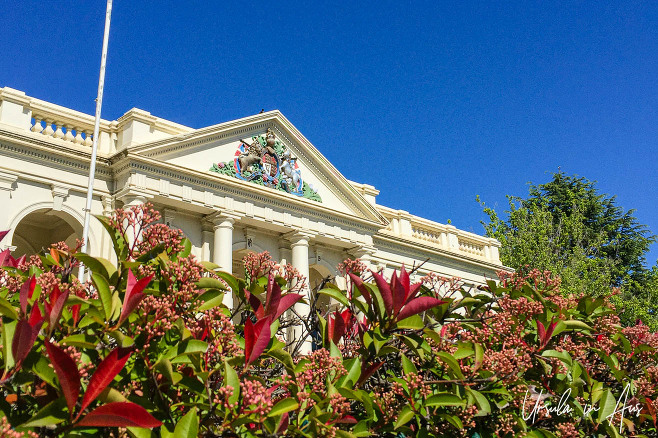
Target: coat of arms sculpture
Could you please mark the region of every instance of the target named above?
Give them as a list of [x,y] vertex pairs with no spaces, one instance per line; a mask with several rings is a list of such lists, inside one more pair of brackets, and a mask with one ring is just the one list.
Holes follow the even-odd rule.
[[251,142],[240,139],[241,143],[235,153],[233,161],[214,164],[210,170],[216,172],[236,177],[243,180],[252,182],[295,195],[322,202],[321,198],[318,193],[303,180],[297,160],[286,147],[283,143],[278,140],[272,130],[268,129],[266,134],[252,137]]

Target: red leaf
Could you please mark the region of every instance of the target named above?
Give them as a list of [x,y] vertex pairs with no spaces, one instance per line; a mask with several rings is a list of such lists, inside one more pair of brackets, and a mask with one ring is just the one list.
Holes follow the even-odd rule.
[[246,289],[244,289],[245,295],[255,314],[258,319],[262,318],[264,315],[264,309],[262,304],[259,298],[250,292]]
[[1,252],[0,253],[0,267],[8,266],[13,267],[14,262],[13,264],[12,258],[10,254],[10,251],[11,250],[7,249]]
[[50,255],[59,266],[60,263],[59,259],[60,261],[59,253],[55,248],[51,248],[50,251]]
[[21,307],[23,314],[26,314],[28,301],[32,297],[36,284],[36,279],[34,275],[33,275],[22,285],[20,290],[19,297]]
[[44,321],[44,317],[41,313],[39,306],[35,303],[32,308],[28,322],[32,328],[36,331],[35,338],[41,326]]
[[545,328],[543,324],[538,319],[536,322],[537,326],[539,341],[540,341],[540,345],[543,345],[545,336]]
[[270,272],[268,279],[268,283],[267,287],[266,296],[265,315],[274,315],[277,311],[279,307],[279,303],[281,299],[281,287],[275,280],[273,273]]
[[0,231],[0,241],[2,241],[2,240],[9,232],[9,230],[5,231]]
[[245,335],[245,367],[249,366],[252,362],[260,356],[267,346],[271,338],[270,324],[271,318],[267,317],[260,320],[254,325],[251,320],[247,320],[244,331]]
[[124,301],[122,310],[119,321],[118,320],[117,326],[120,326],[129,316],[135,309],[138,305],[146,296],[146,295],[142,293],[138,293],[130,296],[129,298],[125,298]]
[[355,387],[358,387],[376,372],[385,362],[377,362],[366,367],[362,364],[361,374]]
[[140,293],[146,288],[153,278],[155,274],[152,274],[137,281],[136,280],[130,269],[129,269],[127,282],[126,293],[127,296],[134,294]]
[[345,415],[340,419],[336,421],[337,423],[342,424],[357,424],[358,422],[354,417],[349,415]]
[[121,314],[117,326],[121,325],[128,317],[146,295],[141,292],[146,288],[153,278],[154,274],[143,278],[138,281],[135,278],[131,270],[129,269],[125,296],[124,297]]
[[277,428],[277,433],[282,434],[285,432],[289,425],[289,414],[290,413],[286,412],[282,415],[282,417]]
[[[60,317],[67,299],[69,295],[68,291],[59,295],[56,300],[52,306],[52,309],[49,315],[49,329],[51,333],[54,329]],[[59,291],[59,290],[56,286],[56,290]]]
[[334,344],[338,344],[341,338],[345,332],[345,323],[340,313],[336,311],[336,312],[330,315],[327,322],[328,336]]
[[161,426],[163,423],[156,419],[144,408],[134,403],[128,402],[113,402],[98,407],[92,411],[76,424],[75,427],[134,427],[151,428]]
[[404,264],[402,264],[400,272],[400,274],[398,278],[403,287],[405,291],[409,291],[410,287],[410,279],[409,275],[406,270]]
[[80,413],[85,410],[112,381],[125,365],[131,353],[131,349],[118,347],[109,354],[97,367],[89,382],[86,392],[83,397],[82,406]]
[[45,344],[48,355],[50,358],[58,378],[69,409],[71,418],[72,418],[79,395],[80,389],[80,376],[75,361],[66,353],[58,347],[51,344],[50,342],[46,341]]
[[440,305],[444,304],[446,302],[439,299],[431,297],[422,296],[413,299],[408,302],[400,312],[397,319],[399,321],[427,310]]
[[654,425],[654,427],[656,427],[657,421],[657,417],[655,409],[653,407],[653,403],[651,399],[647,397],[646,398],[646,406],[652,418]]
[[275,320],[279,318],[281,314],[282,314],[291,307],[298,301],[304,297],[302,295],[293,293],[289,293],[282,297],[279,302],[278,307],[271,320]]
[[407,296],[406,300],[408,301],[414,298],[422,286],[422,283],[417,283],[412,285],[411,285],[407,294]]
[[364,284],[361,278],[355,275],[350,272],[351,273],[348,273],[353,282],[361,293],[361,294],[369,305],[370,305],[372,300],[371,299],[370,293],[368,289]]
[[35,340],[32,338],[33,332],[32,326],[25,320],[19,320],[16,326],[14,336],[12,342],[12,353],[16,364],[20,364],[27,356],[31,350]]
[[393,300],[391,288],[382,275],[378,274],[378,273],[371,270],[372,275],[375,281],[382,296],[384,303],[385,308],[388,313],[392,315],[393,305]]
[[396,272],[393,272],[390,283],[392,292],[393,302],[393,313],[394,315],[398,313],[404,304],[406,300],[406,292],[400,280],[399,280]]
[[[26,259],[26,255],[24,255],[17,259],[14,259],[14,268],[15,267],[17,268],[24,263]],[[13,259],[14,258],[10,257],[11,258]]]
[[71,311],[74,322],[74,326],[75,324],[76,326],[79,319],[79,316],[81,308],[81,305],[79,304],[72,306]]
[[57,299],[58,299],[61,294],[61,290],[59,289],[58,285],[55,285],[55,286],[51,292],[50,297],[49,295],[50,304],[53,305]]

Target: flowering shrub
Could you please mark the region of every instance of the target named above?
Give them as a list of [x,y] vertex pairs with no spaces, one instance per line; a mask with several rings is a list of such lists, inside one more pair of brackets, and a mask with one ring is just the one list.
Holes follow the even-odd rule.
[[[413,285],[404,266],[388,280],[359,261],[346,260],[339,268],[349,278],[347,291],[328,283],[309,297],[303,295],[305,280],[292,266],[276,264],[268,254],[251,254],[244,259],[245,280],[219,271],[216,265],[197,261],[190,253],[191,245],[180,232],[159,224],[159,214],[146,205],[99,218],[111,236],[119,264],[88,256],[58,243],[46,254],[16,260],[7,251],[0,253],[1,381],[2,436],[130,436],[137,437],[290,436],[559,437],[656,436],[658,336],[643,325],[622,328],[614,307],[605,299],[561,294],[559,280],[545,272],[501,273],[499,283],[489,281],[486,287],[466,291],[457,280],[429,274]],[[329,296],[336,304],[330,312],[305,317],[294,312],[294,304],[305,299],[313,310],[318,295]],[[90,273],[88,282],[80,283],[75,275],[82,261]],[[224,292],[236,295],[233,310],[221,305]],[[312,340],[317,349],[306,356],[296,353]]]

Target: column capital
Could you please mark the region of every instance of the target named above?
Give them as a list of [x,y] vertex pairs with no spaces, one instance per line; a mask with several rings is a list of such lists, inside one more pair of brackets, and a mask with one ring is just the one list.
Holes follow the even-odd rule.
[[289,241],[293,246],[301,244],[308,246],[309,242],[311,238],[315,237],[316,233],[306,230],[294,230],[286,233],[282,236],[285,240]]
[[0,171],[0,190],[13,191],[14,187],[18,180],[18,175],[12,172]]
[[225,211],[216,212],[209,215],[205,217],[206,221],[207,221],[213,225],[213,228],[222,227],[232,227],[234,223],[238,220],[244,216],[232,210],[223,210]]
[[144,204],[152,198],[152,195],[144,191],[132,189],[126,189],[128,190],[123,190],[116,195],[115,199],[123,202],[124,206]]
[[361,245],[347,250],[348,254],[356,258],[363,259],[370,259],[376,252],[376,248],[373,246]]
[[63,203],[65,199],[69,193],[69,187],[59,184],[51,184],[51,190],[53,198],[53,209],[57,211],[61,211],[62,209]]

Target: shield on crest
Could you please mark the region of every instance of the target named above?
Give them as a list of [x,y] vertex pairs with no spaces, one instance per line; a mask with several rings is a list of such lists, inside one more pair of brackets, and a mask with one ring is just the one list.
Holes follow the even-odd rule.
[[266,151],[261,158],[261,164],[263,168],[265,174],[272,178],[276,177],[279,172],[279,166],[278,162],[277,157],[272,154]]

